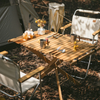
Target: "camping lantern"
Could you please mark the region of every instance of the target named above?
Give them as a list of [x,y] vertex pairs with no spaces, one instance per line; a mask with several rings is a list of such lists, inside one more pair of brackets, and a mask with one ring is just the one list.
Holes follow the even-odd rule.
[[54,29],[55,32],[58,32],[60,27],[62,26],[63,22],[63,18],[65,13],[64,12],[64,4],[62,3],[63,4],[53,3],[49,3],[49,24],[48,29],[50,30]]

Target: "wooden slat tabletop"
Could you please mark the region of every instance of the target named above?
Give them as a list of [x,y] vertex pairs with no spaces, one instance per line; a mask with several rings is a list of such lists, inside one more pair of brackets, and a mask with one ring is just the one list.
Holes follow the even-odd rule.
[[[15,38],[9,39],[8,42],[16,42],[18,44],[22,44],[20,43],[26,42],[24,38],[23,40],[23,35],[21,36],[19,36]],[[36,38],[40,36],[42,36],[37,34],[39,32],[35,31],[34,32],[34,37],[32,38]],[[48,30],[45,31],[46,35],[47,34],[51,32]],[[27,41],[28,41],[28,40],[27,39]]]
[[[75,51],[73,47],[75,46],[73,45],[75,44],[71,43],[70,37],[66,35],[64,35],[60,37],[57,39],[52,37],[48,38],[50,42],[48,46],[47,45],[45,49],[41,49],[40,46],[39,39],[44,39],[53,34],[55,33],[53,32],[50,33],[39,37],[38,37],[34,39],[32,39],[28,41],[22,43],[20,44],[28,48],[33,49],[37,51],[41,52],[45,54],[49,53],[53,56],[56,57],[61,60],[67,61],[69,62],[76,58],[80,57],[87,52],[91,51],[90,50],[95,48],[95,46],[91,44],[87,43],[80,41],[82,42],[77,42],[78,46],[79,44],[79,49]],[[65,49],[65,53],[60,52],[56,50],[58,47],[62,47],[59,49]]]

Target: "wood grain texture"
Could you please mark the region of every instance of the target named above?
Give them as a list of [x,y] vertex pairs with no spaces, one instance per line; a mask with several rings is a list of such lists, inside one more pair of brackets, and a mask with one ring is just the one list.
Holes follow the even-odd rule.
[[[71,42],[71,40],[70,36],[66,35],[61,35],[57,33],[56,36],[59,38],[57,39],[53,37],[48,38],[49,42],[50,41],[49,45],[47,45],[45,49],[41,49],[40,47],[40,43],[39,41],[40,39],[44,39],[51,35],[55,34],[54,32],[50,32],[50,33],[44,35],[30,40],[25,42],[21,43],[20,44],[28,48],[34,53],[35,53],[41,58],[47,62],[49,63],[51,61],[47,61],[49,60],[44,57],[40,55],[43,53],[45,54],[49,54],[54,57],[58,59],[63,60],[69,62],[73,61],[73,60],[82,56],[85,55],[86,52],[89,52],[93,49],[97,47],[95,45],[80,41],[77,41],[77,44],[79,47],[75,52],[74,47],[74,43]],[[58,47],[61,47],[60,50],[65,49],[65,53],[61,53],[63,52],[57,50]]]
[[55,70],[57,83],[59,95],[59,99],[62,100],[63,100],[62,95],[60,84],[59,79],[58,70],[56,66]]
[[88,53],[87,53],[76,60],[74,60],[69,64],[72,65],[73,65],[77,63],[77,60],[80,61],[84,59],[88,56],[91,55],[97,51],[100,50],[100,48],[95,48],[95,50],[92,50]]
[[0,54],[5,55],[9,54],[8,53],[7,51],[3,51],[1,52],[0,53]]
[[96,31],[92,34],[94,36],[98,34],[100,31],[100,29]]
[[[77,41],[77,45],[79,45],[79,50],[78,48],[75,52],[74,48],[74,44],[70,42],[72,41],[71,40],[69,36],[65,35],[63,35],[57,39],[52,37],[50,38],[49,39],[50,43],[49,44],[45,49],[41,49],[40,46],[39,39],[41,38],[45,38],[49,35],[44,35],[44,36],[39,37],[35,39],[33,39],[29,41],[22,43],[22,45],[30,49],[32,49],[40,52],[45,54],[50,53],[51,56],[52,54],[52,56],[57,58],[61,60],[64,60],[69,62],[73,60],[74,59],[79,57],[87,52],[88,52],[92,49],[96,47],[95,46],[91,44],[85,42],[79,41],[81,42]],[[65,53],[62,53],[57,50],[58,47],[62,47],[59,49],[65,49]],[[51,33],[50,35],[53,34],[55,33]],[[53,52],[51,51],[55,51],[55,53]]]
[[40,67],[39,67],[36,69],[32,71],[26,75],[19,79],[17,80],[21,83],[25,81],[34,75],[44,70],[46,68],[42,66]]
[[62,30],[67,28],[71,26],[73,24],[71,23],[68,24],[60,28],[61,30],[62,28]]

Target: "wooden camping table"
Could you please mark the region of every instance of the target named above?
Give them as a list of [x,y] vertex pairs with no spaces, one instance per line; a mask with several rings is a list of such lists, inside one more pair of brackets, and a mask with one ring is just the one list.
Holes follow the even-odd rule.
[[[73,48],[74,44],[70,42],[72,41],[71,40],[69,36],[65,35],[61,35],[55,36],[58,38],[53,37],[53,36],[49,38],[48,38],[50,42],[48,46],[44,49],[41,49],[40,46],[39,39],[46,38],[49,36],[53,35],[55,33],[53,32],[49,32],[48,34],[41,36],[38,37],[27,41],[22,42],[19,40],[22,40],[22,36],[8,40],[11,42],[15,42],[20,44],[28,48],[28,49],[34,53],[46,62],[48,63],[48,67],[47,65],[45,69],[42,73],[41,76],[42,78],[46,75],[53,69],[55,69],[56,76],[58,88],[59,96],[60,100],[63,100],[59,81],[58,71],[70,80],[76,84],[79,85],[80,83],[67,73],[65,71],[58,67],[58,66],[62,61],[66,61],[71,63],[69,64],[73,64],[77,63],[77,60],[74,59],[76,59],[81,60],[87,56],[91,54],[96,51],[94,49],[96,48],[95,46],[84,42],[85,43],[81,42],[77,42],[78,46],[79,44],[79,49],[75,51]],[[51,54],[49,55],[53,56],[53,60],[51,61],[45,57],[46,54]],[[59,47],[62,47],[59,49],[65,49],[65,53],[60,52],[56,49]],[[93,50],[91,51],[92,48]],[[90,53],[85,53],[88,52]],[[18,42],[19,41],[21,42]]]

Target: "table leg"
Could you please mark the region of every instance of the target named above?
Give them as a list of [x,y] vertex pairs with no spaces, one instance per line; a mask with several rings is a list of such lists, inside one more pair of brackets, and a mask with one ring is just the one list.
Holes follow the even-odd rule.
[[55,58],[50,62],[52,63],[49,63],[45,70],[42,72],[41,78],[42,78],[46,75],[54,68],[56,67],[54,67],[55,65],[56,60],[57,62],[57,58]]
[[[58,62],[56,58],[54,58],[48,66],[46,70],[45,69],[44,73],[42,73],[41,77],[43,77],[47,74],[54,68],[55,68],[56,75],[57,83],[58,87],[59,95],[60,100],[63,100],[62,95],[60,84],[59,79],[57,65],[58,67],[58,63],[59,64],[63,61],[59,61],[58,59]],[[56,62],[56,63],[55,64],[55,62]]]
[[[44,71],[42,72],[41,77],[42,78],[46,75],[53,69],[55,68],[56,74],[57,83],[58,87],[59,95],[60,100],[63,100],[62,96],[61,89],[59,81],[58,71],[61,73],[66,77],[73,82],[78,85],[79,85],[81,84],[67,73],[61,69],[57,67],[62,61],[63,60],[58,60],[57,62],[57,58],[55,58],[51,61],[46,58],[43,54],[35,50],[31,49],[28,49],[37,55],[39,57],[48,63],[48,65]],[[55,62],[56,62],[56,63],[55,64]]]
[[[57,61],[57,58],[54,58],[49,64],[46,68],[41,75],[41,79],[42,78],[46,75],[53,69],[63,61],[61,60],[59,60]],[[56,61],[58,63],[55,64]]]
[[80,85],[80,83],[74,78],[64,71],[60,68],[58,66],[58,71],[66,77],[73,82],[75,83],[73,84]]
[[60,84],[59,80],[58,71],[57,66],[55,69],[57,82],[59,95],[60,100],[63,100],[62,95]]

